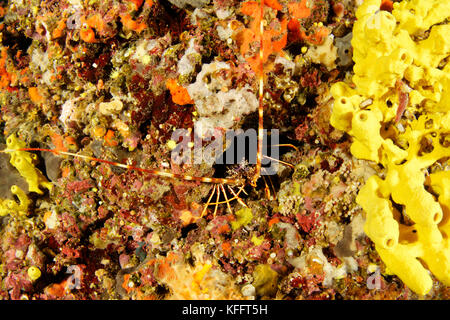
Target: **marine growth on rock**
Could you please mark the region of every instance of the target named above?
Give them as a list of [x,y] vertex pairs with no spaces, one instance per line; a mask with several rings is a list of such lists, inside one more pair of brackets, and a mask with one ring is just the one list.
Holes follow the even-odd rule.
[[[13,0],[0,2],[0,300],[104,299],[226,299],[243,300],[266,299],[296,300],[313,299],[449,299],[450,250],[449,245],[450,222],[449,166],[450,126],[449,1],[404,0],[255,0],[161,0],[51,1]],[[273,175],[268,168],[272,162],[278,165]]]

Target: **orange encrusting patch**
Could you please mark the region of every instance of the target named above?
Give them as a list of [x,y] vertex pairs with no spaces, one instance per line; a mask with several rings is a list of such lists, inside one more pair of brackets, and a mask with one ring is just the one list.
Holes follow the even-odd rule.
[[231,230],[229,224],[224,224],[217,228],[217,233],[220,234],[226,234],[230,232]]
[[82,17],[81,17],[80,21],[82,25],[80,32],[80,36],[83,41],[90,43],[95,43],[99,40],[96,39],[96,32],[100,33],[104,32],[106,24],[101,15],[99,14],[95,14],[95,15],[88,17],[90,18]]
[[221,247],[223,252],[226,257],[228,257],[230,255],[232,247],[230,242],[225,242],[223,243],[222,243]]
[[64,31],[66,27],[66,20],[64,19],[58,22],[56,27],[53,31],[52,34],[52,38],[55,39],[62,37],[64,33]]
[[64,280],[60,283],[55,283],[50,285],[44,289],[44,292],[49,295],[51,295],[57,297],[62,297],[66,294],[67,290],[67,280]]
[[[157,279],[168,280],[173,280],[177,278],[177,274],[172,266],[175,263],[179,262],[182,258],[180,256],[169,252],[167,257],[158,257],[147,261],[146,265],[153,268],[154,275]],[[158,298],[156,294],[149,294],[140,290],[142,285],[135,286],[135,284],[130,282],[131,274],[125,274],[121,286],[128,294],[135,293],[137,299],[154,300]]]
[[274,224],[275,224],[279,222],[281,220],[277,217],[274,217],[276,218],[271,218],[273,219],[269,220],[268,225],[270,229]]
[[[240,47],[240,52],[242,56],[244,56],[254,72],[255,72],[259,77],[262,71],[261,64],[264,64],[272,53],[282,53],[282,49],[287,45],[287,30],[288,20],[285,18],[278,22],[278,26],[272,23],[270,28],[265,29],[262,35],[263,55],[262,60],[258,54],[248,57],[245,56],[251,50],[250,46],[252,43],[260,41],[260,24],[261,20],[260,5],[258,2],[250,1],[242,4],[240,12],[253,18],[250,24],[250,28],[242,30],[239,36],[241,44]],[[266,4],[273,9],[276,10],[282,9],[281,5],[276,1],[267,1]]]
[[8,47],[3,47],[0,54],[0,77],[1,75],[0,82],[0,88],[7,88],[9,85],[11,80],[11,76],[8,72],[6,68],[7,58],[8,57],[7,52]]
[[74,137],[68,136],[64,139],[67,145],[70,145],[77,146],[76,139]]
[[266,5],[270,7],[275,10],[279,11],[282,10],[282,7],[277,0],[266,0],[264,1],[265,5]]
[[129,283],[130,274],[125,274],[123,278],[124,282],[123,280],[122,286],[123,290],[124,288],[127,293],[128,295],[131,291],[135,290],[135,288],[128,285]]
[[313,34],[312,34],[309,36],[303,35],[303,38],[310,43],[315,45],[319,45],[323,43],[324,39],[330,34],[330,30],[326,27],[320,27],[318,31]]
[[120,14],[121,22],[125,28],[132,30],[138,33],[140,33],[145,29],[147,28],[147,24],[144,22],[138,22],[132,19],[131,15],[128,13],[123,13],[125,14]]
[[104,138],[105,141],[108,146],[114,147],[118,145],[118,143],[115,139],[114,141],[114,131],[112,130],[108,130]]
[[23,85],[27,85],[28,81],[29,83],[30,78],[26,75],[25,75],[28,71],[28,67],[25,68],[20,71],[21,78],[21,82]]
[[44,99],[40,93],[37,87],[30,87],[28,90],[28,91],[30,98],[34,103],[38,104],[43,102],[44,100]]
[[53,144],[55,147],[54,151],[61,151],[66,152],[67,150],[67,149],[64,145],[64,140],[62,136],[56,133],[52,133],[50,136]]
[[84,41],[90,43],[96,43],[97,41],[96,36],[95,38],[95,33],[93,29],[86,25],[82,27],[80,31],[80,38]]
[[162,257],[156,260],[154,263],[156,267],[155,274],[156,277],[167,280],[171,280],[176,279],[176,275],[175,271],[172,267],[172,265],[180,261],[182,257],[178,254],[171,252],[169,252],[166,258]]
[[157,271],[156,273],[159,278],[162,278],[167,280],[171,280],[175,279],[176,275],[174,270],[171,266],[169,262],[163,261],[157,266]]
[[100,14],[96,14],[92,16],[91,16],[86,20],[86,24],[91,28],[93,28],[97,31],[100,32],[104,31],[105,26],[105,22],[104,22],[102,17]]
[[321,27],[314,33],[308,36],[305,31],[301,30],[300,23],[296,20],[291,20],[288,27],[291,32],[292,37],[297,40],[303,40],[309,42],[309,43],[314,45],[318,45],[322,44],[325,37],[329,35],[330,31],[327,27]]
[[169,79],[165,82],[168,89],[169,89],[172,96],[172,101],[177,104],[180,105],[193,104],[194,102],[189,95],[187,89],[179,85],[175,79]]
[[[25,67],[21,69],[16,69],[13,63],[8,64],[8,51],[9,47],[3,46],[0,53],[0,89],[4,89],[10,92],[17,91],[18,89],[13,87],[18,85],[20,80],[22,85],[27,85],[29,80],[28,76],[25,74],[29,71],[29,67]],[[15,57],[18,60],[21,56],[23,51],[18,50]],[[0,24],[0,31],[2,28],[3,24]]]
[[296,40],[303,40],[315,45],[318,45],[322,43],[325,37],[329,35],[330,31],[327,27],[321,27],[314,33],[308,36],[302,28],[300,23],[300,19],[308,18],[312,13],[311,8],[309,8],[307,4],[307,0],[302,0],[299,2],[293,2],[288,4],[289,13],[292,18],[291,19],[288,24],[288,29],[290,32],[290,37]]
[[304,18],[309,17],[311,13],[311,9],[307,7],[307,0],[303,0],[300,2],[293,2],[288,4],[288,8],[289,12],[292,17],[291,21],[296,19],[300,19]]

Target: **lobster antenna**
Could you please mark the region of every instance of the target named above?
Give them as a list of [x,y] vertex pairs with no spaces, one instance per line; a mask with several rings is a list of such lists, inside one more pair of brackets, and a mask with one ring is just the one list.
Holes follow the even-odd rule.
[[86,160],[91,161],[108,164],[116,167],[120,167],[128,170],[141,172],[156,176],[174,179],[178,179],[188,181],[196,181],[206,183],[219,184],[236,185],[240,185],[244,183],[243,179],[212,178],[206,177],[200,177],[173,173],[160,170],[148,169],[143,168],[125,164],[113,161],[102,159],[80,154],[52,149],[38,148],[21,148],[16,150],[10,149],[1,150],[0,152],[5,153],[10,153],[20,151],[36,151],[51,152],[55,154],[59,154],[69,156],[76,158],[81,158]]
[[255,173],[250,183],[252,186],[256,186],[256,183],[260,176],[261,172],[261,168],[263,136],[263,114],[264,116],[263,107],[264,83],[264,71],[263,67],[264,47],[263,43],[264,25],[263,21],[264,13],[264,0],[261,0],[260,13],[260,29],[259,36],[260,40],[259,63],[259,94],[258,117],[258,142],[257,151],[256,168]]

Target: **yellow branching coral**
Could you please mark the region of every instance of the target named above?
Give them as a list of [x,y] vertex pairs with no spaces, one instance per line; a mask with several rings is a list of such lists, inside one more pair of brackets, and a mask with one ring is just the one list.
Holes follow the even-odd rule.
[[14,135],[10,135],[6,141],[8,150],[11,156],[10,162],[19,172],[23,178],[27,181],[29,188],[29,192],[35,192],[39,194],[43,193],[39,187],[41,186],[51,190],[52,185],[39,170],[35,168],[34,164],[37,159],[37,156],[31,153],[24,151],[16,151],[20,149],[26,148],[25,142],[21,141]]
[[447,58],[450,53],[450,26],[447,22],[450,15],[450,2],[436,0],[424,1],[414,0],[395,3],[392,13],[380,10],[381,0],[366,0],[358,9],[356,22],[353,29],[354,65],[353,86],[340,82],[333,86],[331,91],[335,99],[331,121],[332,125],[350,134],[353,138],[351,153],[359,158],[375,161],[386,169],[384,177],[372,176],[360,191],[357,200],[367,214],[365,232],[374,241],[376,248],[389,270],[396,274],[414,291],[423,295],[431,290],[432,282],[428,270],[446,285],[450,285],[450,250],[448,237],[450,226],[450,174],[438,168],[450,157],[450,64]]

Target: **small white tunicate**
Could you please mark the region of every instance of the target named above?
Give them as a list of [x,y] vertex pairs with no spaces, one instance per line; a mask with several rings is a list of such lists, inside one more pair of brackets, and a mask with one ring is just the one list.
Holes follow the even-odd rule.
[[241,290],[242,295],[247,297],[251,296],[254,296],[256,294],[256,290],[255,287],[251,284],[246,284],[248,285],[244,285]]

